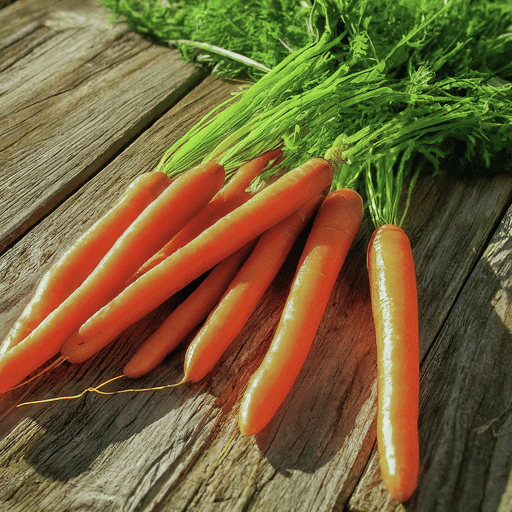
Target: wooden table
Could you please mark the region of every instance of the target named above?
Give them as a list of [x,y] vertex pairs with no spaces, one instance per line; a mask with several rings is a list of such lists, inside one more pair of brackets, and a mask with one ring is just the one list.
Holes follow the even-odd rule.
[[[0,509],[12,511],[323,511],[409,510],[414,511],[510,511],[512,507],[512,370],[512,176],[473,177],[469,175],[457,177],[441,173],[436,179],[425,179],[417,186],[406,226],[413,245],[418,277],[421,347],[421,390],[420,403],[421,471],[418,491],[404,507],[391,500],[381,481],[376,444],[376,358],[365,259],[371,227],[366,219],[338,280],[308,359],[289,397],[267,429],[255,437],[242,437],[237,430],[237,409],[244,386],[267,348],[289,286],[297,253],[292,255],[235,342],[205,382],[159,391],[101,396],[89,393],[76,400],[17,407],[22,402],[76,394],[119,373],[136,345],[150,334],[181,298],[177,296],[124,333],[115,343],[82,365],[64,364],[27,385],[6,394],[0,400]],[[29,298],[42,274],[64,249],[110,206],[134,177],[153,168],[165,150],[207,111],[238,89],[239,84],[225,82],[180,59],[178,52],[157,46],[120,26],[112,26],[94,0],[18,0],[0,10],[0,337],[5,335]],[[110,389],[160,386],[180,379],[184,352],[182,348],[156,370],[135,382],[117,381]]]

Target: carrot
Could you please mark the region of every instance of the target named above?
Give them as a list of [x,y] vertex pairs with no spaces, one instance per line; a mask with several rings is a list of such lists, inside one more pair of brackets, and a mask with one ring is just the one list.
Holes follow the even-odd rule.
[[363,213],[361,197],[352,189],[341,189],[330,193],[320,207],[303,250],[291,288],[280,320],[268,351],[259,367],[251,377],[241,402],[239,414],[239,425],[242,435],[252,435],[258,433],[266,426],[283,402],[293,385],[309,352],[333,288],[349,249],[359,228]]
[[219,303],[208,317],[205,323],[188,347],[185,358],[183,382],[188,381],[197,382],[207,375],[213,368],[229,345],[240,332],[279,270],[296,240],[319,206],[325,194],[319,194],[294,213],[271,228],[262,235],[251,254],[229,286]]
[[86,320],[124,288],[126,280],[153,254],[181,229],[192,216],[209,201],[222,186],[224,181],[224,170],[219,164],[207,163],[190,170],[175,180],[150,204],[144,210],[121,236],[83,283],[29,335],[24,340],[0,357],[0,392],[10,389],[59,352],[65,340],[83,324]]
[[232,211],[249,199],[252,195],[246,191],[254,178],[273,160],[281,156],[281,148],[266,153],[251,160],[240,167],[234,175],[211,201],[170,241],[156,254],[145,263],[141,267],[128,282],[132,282],[165,259],[177,250],[187,244],[203,231],[212,225],[223,216]]
[[251,183],[263,170],[271,161],[276,160],[272,165],[273,166],[280,161],[282,154],[281,147],[267,152],[253,159],[239,167],[238,169],[231,179],[227,183],[222,192],[225,195],[230,195],[234,193],[239,193],[244,191],[249,187]]
[[137,351],[124,367],[123,374],[130,378],[137,378],[147,373],[155,368],[182,342],[184,338],[204,320],[220,299],[254,244],[250,242],[227,258],[216,265],[208,275],[186,300],[179,305],[166,319],[152,335],[139,347]]
[[408,500],[416,488],[419,469],[418,410],[419,392],[419,347],[416,279],[413,257],[408,237],[400,227],[392,224],[384,224],[372,234],[368,249],[368,263],[372,308],[376,332],[378,375],[378,399],[377,432],[381,471],[384,483],[392,496],[402,502]]
[[84,281],[115,242],[142,211],[148,205],[171,183],[171,179],[165,174],[159,171],[153,171],[142,175],[135,179],[112,207],[66,250],[63,254],[44,274],[35,292],[0,347],[0,356],[16,345],[29,334]]
[[123,331],[126,327],[139,320],[185,286],[231,254],[289,215],[321,191],[328,187],[332,181],[333,169],[325,159],[314,158],[285,174],[272,184],[265,188],[235,210],[222,218],[192,241],[145,274],[126,288],[109,303],[91,317],[62,347],[62,355],[73,363],[82,362],[105,346]]

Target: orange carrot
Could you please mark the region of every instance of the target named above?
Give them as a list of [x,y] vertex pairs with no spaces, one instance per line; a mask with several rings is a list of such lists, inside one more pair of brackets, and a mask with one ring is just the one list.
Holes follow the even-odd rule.
[[361,197],[352,189],[341,189],[330,193],[320,207],[303,250],[293,282],[279,323],[268,351],[259,367],[251,377],[241,402],[239,417],[239,425],[242,435],[252,435],[258,433],[267,425],[283,402],[295,381],[309,352],[333,288],[354,238],[358,232],[363,213]]
[[178,306],[149,338],[140,346],[135,354],[124,367],[123,374],[130,378],[137,378],[156,368],[183,340],[193,330],[205,319],[218,302],[255,243],[250,242],[227,258],[216,265],[208,275],[191,294],[187,299]]
[[252,196],[246,190],[254,178],[273,160],[281,156],[281,149],[276,149],[257,157],[241,166],[234,175],[211,201],[170,241],[156,254],[145,263],[128,282],[132,282],[165,259],[177,250],[188,243],[226,214],[232,211],[245,202]]
[[185,358],[183,382],[188,381],[197,382],[207,375],[214,367],[226,349],[240,332],[279,270],[293,245],[323,200],[325,194],[319,194],[297,211],[262,234],[256,246],[226,291],[219,303],[208,317],[205,323],[188,347]]
[[392,496],[402,502],[408,500],[416,488],[419,469],[418,411],[419,391],[419,347],[416,278],[413,257],[408,237],[402,229],[392,224],[381,225],[373,234],[368,249],[368,263],[372,308],[376,332],[378,375],[378,399],[377,432],[381,471],[384,483]]
[[[171,240],[161,249],[141,266],[128,281],[127,285],[131,284],[141,276],[163,261],[177,250],[188,243],[203,231],[212,225],[223,216],[232,211],[245,202],[252,196],[249,192],[243,192],[233,199],[220,205],[217,201],[214,205],[215,198],[209,203]],[[219,206],[219,208],[212,211],[214,206]]]
[[272,168],[278,160],[279,161],[283,151],[279,148],[268,152],[267,152],[253,159],[239,167],[235,174],[230,179],[227,183],[222,192],[224,194],[230,194],[242,192],[246,190],[254,179],[261,173],[270,162],[275,161],[272,165]]
[[165,174],[159,171],[153,171],[142,175],[135,179],[112,207],[66,250],[63,254],[44,274],[34,294],[0,347],[0,356],[16,345],[29,334],[84,281],[115,242],[142,211],[148,205],[171,183],[171,179]]
[[224,170],[219,164],[207,163],[190,170],[176,179],[151,203],[145,209],[121,236],[84,282],[27,337],[0,357],[0,392],[10,389],[59,352],[65,340],[83,324],[86,320],[124,288],[126,280],[153,254],[181,229],[192,216],[208,202],[224,183]]
[[127,327],[143,317],[185,286],[231,254],[292,213],[321,191],[330,186],[333,173],[332,168],[326,160],[319,158],[314,158],[287,173],[254,196],[235,210],[222,218],[192,241],[145,274],[126,288],[114,299],[90,318],[62,347],[62,355],[73,363],[82,362],[110,342]]

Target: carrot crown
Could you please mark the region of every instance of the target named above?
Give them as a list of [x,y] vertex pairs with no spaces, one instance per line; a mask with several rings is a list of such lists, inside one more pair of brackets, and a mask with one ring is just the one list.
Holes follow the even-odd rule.
[[[175,41],[185,57],[214,65],[213,71],[236,77],[244,69],[255,81],[208,114],[164,154],[158,167],[172,177],[205,160],[219,161],[230,176],[240,164],[282,145],[284,158],[280,165],[268,171],[266,178],[283,168],[290,169],[313,157],[326,156],[335,167],[334,187],[353,186],[364,191],[374,223],[401,222],[406,211],[411,188],[422,169],[435,174],[449,158],[451,170],[469,164],[487,171],[501,161],[510,172],[509,156],[512,152],[512,40],[509,29],[512,19],[509,0],[412,0],[392,2],[377,0],[324,0],[293,2],[282,0],[222,0],[178,2],[167,5],[148,0],[101,0],[112,12],[138,30],[166,42]],[[235,16],[238,25],[252,30],[233,30]]]

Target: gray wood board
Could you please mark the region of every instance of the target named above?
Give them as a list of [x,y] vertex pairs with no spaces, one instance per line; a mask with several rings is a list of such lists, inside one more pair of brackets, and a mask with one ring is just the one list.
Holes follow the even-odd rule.
[[150,43],[121,25],[113,26],[107,23],[93,0],[84,3],[66,2],[49,3],[40,0],[35,2],[20,2],[0,11],[0,59],[2,71],[0,87],[0,251],[13,242],[108,162],[139,133],[206,76],[201,70],[182,60],[177,52]]

